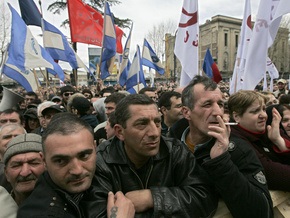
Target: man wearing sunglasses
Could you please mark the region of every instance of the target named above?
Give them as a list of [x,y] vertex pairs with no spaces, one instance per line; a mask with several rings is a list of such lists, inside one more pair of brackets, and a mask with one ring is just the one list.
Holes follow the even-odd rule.
[[61,104],[67,111],[67,103],[71,96],[76,92],[74,88],[75,87],[73,87],[69,85],[63,87],[61,87],[60,92],[61,90],[62,104]]

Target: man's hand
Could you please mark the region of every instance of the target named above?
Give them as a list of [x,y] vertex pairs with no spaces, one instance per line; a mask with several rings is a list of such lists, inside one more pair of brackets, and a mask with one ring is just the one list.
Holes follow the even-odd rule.
[[125,196],[130,199],[133,203],[135,207],[136,212],[143,212],[151,208],[153,208],[153,198],[150,190],[148,189],[144,189],[146,190],[141,190],[133,191],[126,193]]
[[211,158],[215,158],[215,157],[219,156],[228,150],[229,140],[230,131],[230,127],[225,125],[225,124],[221,116],[217,116],[217,120],[219,123],[219,125],[214,125],[207,127],[211,130],[207,134],[217,139],[213,147],[211,148],[210,155]]
[[126,198],[123,193],[119,191],[115,195],[111,192],[108,193],[107,213],[107,217],[110,218],[133,218],[135,214],[135,211],[134,206],[130,199]]

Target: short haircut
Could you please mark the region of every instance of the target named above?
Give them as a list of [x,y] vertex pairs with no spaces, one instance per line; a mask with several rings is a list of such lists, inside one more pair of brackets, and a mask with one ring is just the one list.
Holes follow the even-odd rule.
[[259,104],[266,103],[267,98],[266,97],[266,96],[258,92],[251,90],[241,90],[231,95],[228,101],[228,106],[230,115],[233,119],[233,112],[235,112],[238,114],[236,115],[242,116],[246,111],[252,104],[254,102],[257,100],[261,103]]
[[121,93],[115,92],[117,93],[114,93],[106,97],[106,100],[105,98],[104,103],[108,103],[111,102],[116,104],[117,106],[117,103],[121,101],[125,96],[126,98],[126,95]]
[[116,119],[115,112],[113,112],[108,115],[108,120],[110,124],[110,127],[113,128],[114,128],[115,124],[117,124]]
[[126,122],[129,118],[130,120],[131,114],[129,108],[130,105],[150,105],[152,104],[156,106],[157,109],[157,106],[153,100],[146,95],[144,94],[131,94],[133,95],[129,95],[122,99],[117,105],[115,111],[116,123],[121,125],[124,128],[126,128]]
[[44,153],[45,151],[45,142],[48,136],[52,135],[53,134],[70,135],[78,132],[83,129],[87,129],[91,134],[94,139],[94,135],[92,127],[85,121],[80,118],[76,115],[68,112],[62,112],[64,113],[59,113],[54,115],[52,119],[43,133],[42,137],[43,149]]
[[25,120],[24,121],[24,116],[17,110],[10,108],[8,109],[6,109],[0,112],[0,115],[5,114],[9,114],[16,113],[20,116],[19,117],[21,124],[23,124]]
[[102,96],[105,94],[103,93],[111,93],[111,94],[117,91],[113,88],[115,87],[110,86],[108,87],[107,87],[103,89],[98,93]]
[[161,96],[158,101],[158,107],[161,108],[162,106],[166,108],[166,109],[170,109],[171,107],[171,103],[172,105],[171,99],[172,97],[181,98],[181,94],[175,91],[167,91],[163,93],[162,92]]
[[34,96],[36,98],[34,99],[38,99],[38,95],[34,92],[32,91],[28,91],[30,92],[26,92],[24,95],[30,96]]
[[145,87],[141,89],[138,93],[139,94],[146,94],[144,93],[148,91],[151,92],[155,92],[157,89],[154,87]]
[[211,78],[204,76],[196,75],[191,81],[183,90],[182,93],[182,104],[192,110],[194,107],[195,102],[194,95],[193,87],[198,84],[200,84],[204,85],[204,89],[207,90],[213,90],[217,89],[218,86],[217,85]]

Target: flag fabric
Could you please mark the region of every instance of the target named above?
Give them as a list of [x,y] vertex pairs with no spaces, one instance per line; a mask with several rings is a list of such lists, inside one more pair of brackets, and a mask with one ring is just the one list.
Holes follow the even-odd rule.
[[103,80],[111,75],[114,66],[116,51],[116,34],[115,29],[114,22],[110,9],[109,5],[106,1],[105,5],[104,22],[103,34],[104,32],[103,39],[103,43],[101,58],[101,69],[100,67],[101,73],[101,79]]
[[[102,46],[103,28],[104,21],[102,15],[97,11],[93,8],[86,4],[81,1],[83,0],[67,0],[69,16],[70,27],[71,35],[72,42],[80,42],[88,44],[94,44],[92,45]],[[118,54],[123,52],[122,44],[122,40],[123,32],[120,28],[116,26],[117,50]]]
[[197,76],[199,71],[198,68],[198,46],[199,34],[198,11],[198,0],[184,0],[183,3],[182,12],[177,32],[176,37],[174,52],[177,57],[181,63],[182,69],[180,81],[180,86],[183,87],[187,85],[196,74]]
[[[16,81],[20,81],[20,77],[24,78],[21,74],[27,74],[30,69],[38,67],[44,67],[48,68],[52,70],[53,75],[57,75],[61,80],[64,80],[64,73],[58,64],[54,62],[54,61],[47,51],[39,45],[36,39],[34,38],[29,29],[14,8],[9,4],[10,9],[12,14],[11,41],[8,47],[8,56],[5,65],[15,71],[13,75]],[[10,77],[8,70],[7,72],[4,66],[3,73]],[[16,72],[21,72],[18,76]]]
[[131,26],[131,27],[127,40],[125,44],[125,47],[123,52],[122,59],[119,72],[119,78],[118,80],[120,85],[123,86],[126,84],[127,77],[131,64],[130,59],[129,61],[130,46],[131,42],[131,38],[133,27],[133,22]]
[[203,70],[207,76],[217,83],[219,83],[222,79],[221,75],[217,66],[212,57],[209,49],[207,49],[204,60],[203,65]]
[[33,25],[41,27],[41,19],[42,17],[40,12],[35,4],[33,0],[18,0],[20,8],[22,18],[26,24],[27,25]]
[[[273,36],[274,30],[277,31],[281,20],[281,16],[275,17],[276,10],[278,5],[280,1],[265,0],[261,0],[259,6],[254,27],[252,36],[249,45],[246,59],[247,59],[245,66],[244,79],[242,86],[244,90],[254,90],[256,86],[263,78],[265,71],[266,73],[267,57],[268,47],[272,44],[274,39],[270,36]],[[271,34],[269,28],[274,18],[276,19],[273,24]],[[288,4],[286,8],[289,8]],[[281,1],[282,3],[285,1]]]
[[243,75],[245,66],[247,50],[252,34],[251,12],[251,9],[250,0],[245,0],[244,13],[243,18],[240,35],[240,39],[237,51],[236,59],[231,82],[230,86],[229,93],[232,94],[236,92],[241,89],[242,89]]
[[[133,88],[136,92],[137,94],[139,91],[141,86],[145,88],[146,84],[144,73],[142,67],[142,61],[140,53],[140,49],[138,45],[137,46],[137,50],[135,54],[133,59],[132,64],[128,73],[128,75],[126,83],[126,88],[127,92],[129,90],[133,91],[130,89]],[[137,92],[136,90],[137,87]],[[135,90],[134,88],[135,86]],[[139,90],[138,88],[139,86]],[[144,85],[141,85],[142,84]]]
[[163,67],[161,62],[152,48],[146,39],[144,39],[143,49],[142,54],[142,61],[143,65],[147,66],[148,67],[156,70],[159,74],[163,75],[164,73],[164,67]]
[[75,52],[61,31],[53,25],[43,19],[43,35],[44,43],[43,41],[44,46],[54,60],[61,60],[69,63],[73,69],[82,68],[84,69],[92,75],[94,76],[93,74],[87,67]]

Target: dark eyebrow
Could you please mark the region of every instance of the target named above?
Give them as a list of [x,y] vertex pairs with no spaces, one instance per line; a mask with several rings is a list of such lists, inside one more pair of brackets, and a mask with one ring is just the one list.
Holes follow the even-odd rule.
[[[71,159],[71,156],[62,154],[57,154],[53,156],[52,155],[51,160],[58,159]],[[93,151],[93,149],[88,149],[84,150],[76,154],[78,155],[75,156],[79,156],[85,154],[94,152]]]

